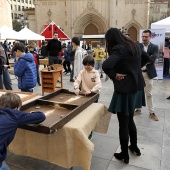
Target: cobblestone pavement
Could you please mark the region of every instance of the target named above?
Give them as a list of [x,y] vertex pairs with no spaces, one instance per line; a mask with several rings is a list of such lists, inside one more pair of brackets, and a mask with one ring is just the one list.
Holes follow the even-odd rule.
[[[155,112],[159,119],[159,121],[153,121],[149,116],[147,107],[142,109],[142,114],[138,116],[135,116],[135,121],[137,126],[138,132],[138,145],[141,150],[142,154],[139,158],[135,156],[130,153],[130,161],[128,165],[127,165],[122,162],[115,159],[113,155],[116,151],[120,150],[118,134],[118,123],[116,115],[112,115],[111,121],[109,127],[108,134],[102,134],[94,133],[93,141],[95,148],[92,159],[91,170],[169,170],[170,168],[169,161],[170,163],[170,100],[166,100],[166,97],[170,95],[170,80],[154,80],[154,88],[153,92],[154,100]],[[11,170],[66,170],[66,169],[50,163],[48,162],[35,159],[29,157],[19,156],[9,153],[7,159],[7,164],[10,166]],[[109,106],[109,103],[112,96],[113,88],[113,84],[109,79],[106,83],[102,78],[103,86],[101,92],[100,98],[99,102]],[[71,82],[69,82],[69,76],[64,76],[64,88],[68,89],[73,92],[73,87]],[[13,75],[11,76],[14,90],[17,90],[17,81]],[[41,96],[41,88],[42,87],[38,86],[33,90]],[[82,170],[82,168],[78,167],[74,167],[74,170]]]

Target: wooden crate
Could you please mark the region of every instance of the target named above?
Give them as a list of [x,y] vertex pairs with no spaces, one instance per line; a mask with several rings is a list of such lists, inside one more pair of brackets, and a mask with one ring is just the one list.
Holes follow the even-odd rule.
[[[56,91],[57,89],[61,89],[63,86],[62,74],[63,66],[58,64],[55,64],[51,66],[55,69],[54,70],[50,70],[49,72],[48,68],[45,68],[41,70],[42,86],[42,95],[44,96],[45,91],[46,93],[50,93]],[[57,87],[58,79],[60,82],[60,83]]]

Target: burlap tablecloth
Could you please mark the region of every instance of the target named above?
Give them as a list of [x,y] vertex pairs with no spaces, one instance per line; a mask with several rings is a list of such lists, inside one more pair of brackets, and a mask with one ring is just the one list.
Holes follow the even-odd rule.
[[92,153],[94,149],[94,145],[88,138],[90,133],[96,126],[102,117],[108,113],[107,108],[102,104],[94,103],[83,111],[54,134],[43,134],[30,131],[21,129],[18,129],[14,140],[9,147],[10,151],[18,155],[22,155],[40,159],[45,160],[63,167],[68,168],[75,166],[80,166],[84,168],[84,170],[90,170],[91,161]]

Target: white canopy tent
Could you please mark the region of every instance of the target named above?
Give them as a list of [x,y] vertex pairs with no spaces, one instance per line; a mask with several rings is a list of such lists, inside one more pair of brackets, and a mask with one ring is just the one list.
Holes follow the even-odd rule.
[[23,40],[23,39],[19,34],[19,33],[13,30],[7,26],[6,25],[2,25],[4,26],[0,27],[0,40],[4,40],[8,39],[13,40]]
[[166,36],[170,36],[170,17],[168,17],[164,19],[151,24],[151,29],[165,29]]
[[25,28],[22,29],[22,30],[18,32],[19,36],[20,36],[25,40],[45,40],[45,37],[35,33],[35,32],[32,31],[25,27]]

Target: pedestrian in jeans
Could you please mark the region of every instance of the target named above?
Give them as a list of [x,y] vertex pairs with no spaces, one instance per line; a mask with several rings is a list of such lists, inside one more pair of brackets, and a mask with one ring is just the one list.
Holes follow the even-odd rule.
[[60,51],[61,51],[61,43],[62,42],[58,41],[58,33],[56,32],[54,32],[53,37],[53,39],[49,41],[47,46],[47,50],[49,54],[49,65],[58,64],[59,64],[59,60],[58,56]]
[[70,62],[70,56],[68,55],[68,51],[65,45],[62,46],[62,51],[64,60],[63,64],[65,75],[69,73],[71,73]]
[[101,44],[99,43],[97,43],[97,48],[93,53],[93,55],[95,59],[95,69],[98,70],[99,70],[100,74],[101,72],[100,78],[103,78],[102,69],[103,60],[105,56],[105,52],[104,51],[101,47]]
[[72,67],[70,77],[70,82],[74,82],[74,60],[75,54],[75,50],[70,50],[72,51],[68,51],[68,55],[70,56],[70,63]]

